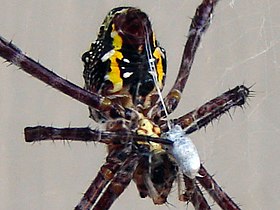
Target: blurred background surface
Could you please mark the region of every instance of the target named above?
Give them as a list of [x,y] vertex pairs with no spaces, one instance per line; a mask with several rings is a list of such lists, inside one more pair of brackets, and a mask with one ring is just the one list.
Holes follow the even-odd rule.
[[[280,205],[279,197],[280,189],[280,174],[279,159],[280,149],[279,134],[280,116],[279,112],[280,98],[279,80],[280,76],[280,52],[279,48],[280,34],[280,3],[276,0],[259,1],[255,0],[236,1],[232,0],[222,0],[217,6],[212,24],[203,39],[195,59],[190,77],[181,103],[172,118],[188,112],[225,91],[240,84],[253,85],[257,95],[250,100],[243,110],[239,108],[231,112],[232,118],[225,116],[211,125],[191,135],[198,149],[205,166],[223,188],[244,209],[277,209]],[[56,91],[19,70],[14,66],[9,66],[0,59],[0,169],[0,209],[42,210],[49,209],[55,210],[72,209],[76,205],[104,162],[106,154],[105,145],[78,143],[45,142],[30,144],[24,142],[23,129],[27,126],[41,125],[62,127],[75,126],[84,126],[99,127],[88,116],[88,110],[86,106]],[[0,34],[7,39],[12,41],[28,55],[79,86],[83,86],[82,72],[84,67],[79,57],[89,48],[91,42],[95,40],[101,23],[109,10],[122,5],[139,7],[149,15],[158,39],[167,52],[168,58],[168,72],[165,93],[173,83],[178,70],[188,28],[196,7],[200,4],[201,0],[153,1],[114,1],[110,0],[102,1],[70,1],[40,0],[34,1],[0,0],[1,7],[0,20]],[[154,206],[150,199],[140,199],[135,184],[131,183],[129,187],[114,204],[112,209],[155,209],[159,210],[186,209],[186,204],[177,201],[177,189],[176,185],[169,199],[170,205]],[[216,204],[212,209],[218,209]]]

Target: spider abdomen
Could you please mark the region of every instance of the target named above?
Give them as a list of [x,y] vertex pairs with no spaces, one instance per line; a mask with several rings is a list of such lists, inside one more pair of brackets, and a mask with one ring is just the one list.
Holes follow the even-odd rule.
[[[116,99],[125,107],[135,107],[139,105],[146,108],[155,102],[150,99],[154,94],[158,94],[155,87],[157,85],[161,90],[164,84],[166,69],[166,65],[165,50],[160,46],[156,39],[148,17],[145,13],[138,9],[130,7],[121,7],[111,10],[105,19],[102,25],[97,40],[91,46],[90,50],[84,53],[82,57],[84,64],[84,70],[85,88],[90,91],[109,97],[114,100]],[[91,110],[92,117],[96,120],[107,117],[100,113],[96,114],[94,110]]]

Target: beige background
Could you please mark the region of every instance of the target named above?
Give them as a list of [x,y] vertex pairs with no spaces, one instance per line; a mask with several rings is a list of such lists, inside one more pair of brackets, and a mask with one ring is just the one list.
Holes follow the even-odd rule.
[[[257,0],[223,0],[217,7],[213,23],[205,37],[196,57],[188,84],[180,107],[173,116],[178,116],[189,111],[228,89],[242,83],[249,85],[255,84],[256,97],[252,98],[244,110],[238,108],[232,112],[233,120],[226,115],[208,127],[206,131],[202,130],[191,135],[199,150],[201,158],[210,172],[216,174],[215,178],[232,197],[245,209],[275,209],[279,208],[280,178],[279,157],[280,151],[279,104],[280,54],[279,50],[280,32],[279,14],[280,4],[278,0],[261,1]],[[32,125],[75,126],[96,126],[88,117],[87,107],[56,91],[24,73],[13,66],[8,67],[0,58],[0,108],[1,112],[0,125],[0,209],[42,210],[49,209],[55,210],[72,209],[77,203],[104,161],[106,153],[103,145],[76,143],[69,144],[46,142],[31,144],[25,143],[23,137],[23,127]],[[178,68],[190,20],[200,0],[152,1],[88,1],[69,1],[42,0],[32,1],[0,0],[1,7],[0,18],[0,34],[13,42],[29,55],[57,73],[83,87],[81,55],[95,38],[100,24],[108,11],[115,6],[126,5],[137,6],[150,15],[158,38],[168,53],[168,76],[167,87],[171,85]],[[170,197],[170,205],[157,207],[153,205],[150,199],[140,199],[133,182],[122,196],[115,203],[111,209],[156,209],[160,210],[175,209],[186,209],[186,204],[177,202],[176,186]]]

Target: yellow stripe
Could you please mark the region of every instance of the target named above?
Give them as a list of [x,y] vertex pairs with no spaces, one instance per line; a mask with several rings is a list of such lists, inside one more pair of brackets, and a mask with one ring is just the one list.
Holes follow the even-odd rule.
[[157,63],[157,67],[158,81],[161,89],[163,87],[163,83],[164,73],[162,62],[162,56],[161,51],[159,47],[157,47],[154,52],[153,55],[158,61]]
[[115,29],[115,25],[113,23],[112,25],[112,29],[111,36],[113,39],[113,45],[115,50],[120,50],[122,47],[123,42],[121,37]]
[[115,29],[115,25],[113,23],[112,25],[112,29],[111,36],[113,39],[113,44],[115,52],[110,58],[111,63],[110,66],[111,71],[109,72],[108,73],[108,78],[113,84],[113,89],[109,91],[112,93],[119,91],[123,88],[123,81],[120,74],[120,70],[119,65],[117,61],[123,59],[123,57],[122,53],[117,50],[120,50],[122,48],[122,44],[123,42],[121,37]]

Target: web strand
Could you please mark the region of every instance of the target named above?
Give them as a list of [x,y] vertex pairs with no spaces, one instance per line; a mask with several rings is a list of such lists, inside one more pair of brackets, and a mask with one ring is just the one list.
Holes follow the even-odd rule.
[[[161,103],[166,117],[168,116],[168,112],[165,104],[164,101],[160,88],[158,84],[158,80],[155,63],[155,59],[153,57],[151,48],[150,43],[149,35],[150,34],[146,33],[145,44],[145,48],[147,53],[149,68],[150,69],[149,73],[151,74],[154,81],[155,86],[158,93],[159,98]],[[171,129],[171,125],[170,120],[167,120],[167,125],[169,129]],[[146,28],[146,32],[148,31]]]

